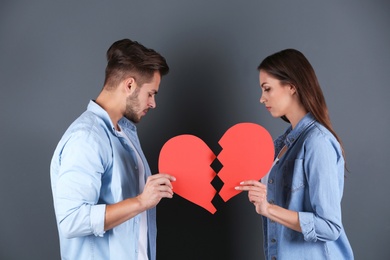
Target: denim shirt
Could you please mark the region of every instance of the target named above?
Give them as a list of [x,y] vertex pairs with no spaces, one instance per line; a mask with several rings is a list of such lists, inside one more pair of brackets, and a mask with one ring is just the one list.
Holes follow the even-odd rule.
[[334,136],[326,128],[316,121],[309,112],[294,128],[289,127],[286,132],[275,140],[275,159],[281,149],[286,145],[288,149],[275,164],[269,173],[267,187],[267,198],[269,202],[290,210],[298,212],[300,226],[303,233],[295,231],[275,222],[263,217],[264,229],[264,247],[266,259],[278,260],[293,259],[313,259],[317,260],[324,259],[354,259],[353,253],[342,224],[341,202],[343,193],[344,179],[344,160],[340,145]]
[[[59,234],[62,259],[103,259],[112,259],[119,260],[123,259],[138,260],[138,246],[140,214],[108,231],[104,232],[104,225],[106,205],[115,203],[139,195],[139,172],[135,152],[126,139],[117,132],[106,111],[91,100],[86,111],[72,123],[58,144],[51,161],[51,181],[54,205]],[[141,148],[135,125],[123,117],[118,123],[120,127],[130,139],[140,156],[144,165],[145,173],[145,179],[152,174]],[[150,260],[154,260],[156,256],[156,208],[147,211],[148,238],[148,255]]]

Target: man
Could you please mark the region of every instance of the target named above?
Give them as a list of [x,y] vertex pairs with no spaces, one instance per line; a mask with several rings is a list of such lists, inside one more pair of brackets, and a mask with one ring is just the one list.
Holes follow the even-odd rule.
[[150,109],[156,107],[155,96],[157,94],[162,76],[168,74],[169,68],[164,58],[157,52],[129,39],[123,39],[112,44],[107,53],[107,63],[104,87],[96,99],[89,102],[87,110],[73,122],[61,139],[54,153],[51,163],[51,183],[60,241],[62,259],[109,259],[154,260],[156,256],[156,216],[155,207],[162,198],[172,198],[173,194],[171,182],[176,179],[172,176],[160,173],[152,175],[140,145],[135,126]]

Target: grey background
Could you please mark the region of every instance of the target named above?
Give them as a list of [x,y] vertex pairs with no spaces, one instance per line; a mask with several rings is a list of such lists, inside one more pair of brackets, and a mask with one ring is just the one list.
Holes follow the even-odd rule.
[[[229,127],[240,122],[253,122],[265,126],[274,138],[288,126],[279,119],[273,119],[259,102],[260,92],[256,67],[263,58],[272,53],[290,47],[299,49],[307,56],[316,71],[327,101],[334,126],[344,143],[350,172],[346,180],[343,204],[343,221],[357,259],[390,259],[390,225],[388,155],[389,140],[390,56],[390,3],[384,0],[356,1],[260,1],[206,0],[188,1],[171,0],[121,1],[28,1],[2,0],[0,4],[0,126],[1,130],[0,141],[0,259],[59,259],[59,247],[49,180],[49,165],[53,150],[68,125],[86,108],[88,100],[96,97],[103,84],[106,50],[114,41],[124,38],[131,38],[159,51],[167,58],[172,72],[163,80],[157,99],[157,109],[148,114],[138,126],[141,141],[153,172],[157,172],[157,164],[159,152],[164,143],[174,136],[185,133],[194,134],[201,138],[213,149],[217,149],[217,141]],[[213,215],[178,196],[171,200],[164,200],[158,207],[158,259],[263,259],[261,220],[243,193],[223,204],[216,196],[217,212]]]

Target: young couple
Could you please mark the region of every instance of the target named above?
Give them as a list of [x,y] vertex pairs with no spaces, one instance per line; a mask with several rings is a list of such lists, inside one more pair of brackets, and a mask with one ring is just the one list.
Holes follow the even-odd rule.
[[[51,161],[51,184],[60,241],[61,259],[107,259],[156,260],[156,206],[162,198],[172,198],[173,192],[171,183],[176,178],[166,173],[151,174],[147,161],[142,151],[135,126],[148,111],[156,107],[155,95],[159,92],[160,79],[170,71],[165,58],[155,51],[129,39],[124,39],[113,43],[107,52],[107,63],[104,85],[96,100],[90,100],[86,111],[70,125],[58,144]],[[345,163],[341,143],[331,124],[325,100],[313,68],[302,53],[293,49],[286,49],[265,58],[258,67],[260,86],[262,90],[260,101],[273,117],[280,118],[290,123],[290,127],[275,141],[275,161],[269,173],[261,180],[243,180],[235,189],[248,192],[249,201],[254,204],[256,212],[263,216],[264,232],[264,248],[267,259],[353,259],[353,254],[342,224],[341,201],[343,192]]]

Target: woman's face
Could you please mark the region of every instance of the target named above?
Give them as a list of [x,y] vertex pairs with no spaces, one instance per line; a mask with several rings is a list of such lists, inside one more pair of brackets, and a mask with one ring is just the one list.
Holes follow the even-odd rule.
[[296,88],[289,84],[282,85],[280,80],[276,79],[266,72],[260,69],[259,77],[260,85],[262,90],[262,94],[260,99],[260,103],[263,103],[267,109],[273,117],[280,117],[285,116],[289,118],[288,114],[292,112],[293,105],[295,105],[297,101],[294,97],[294,93],[296,92]]

